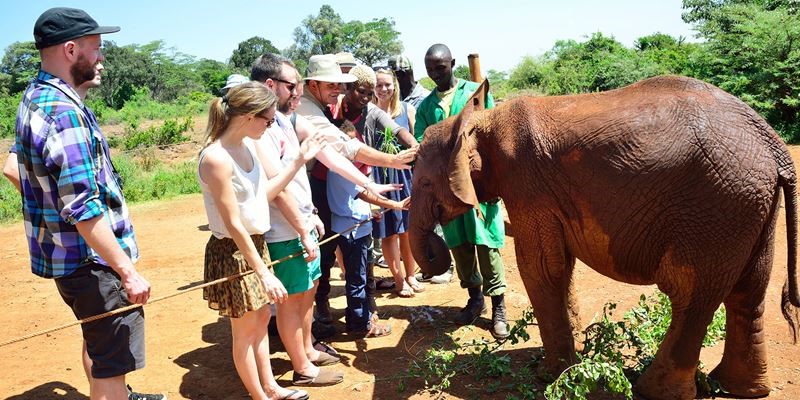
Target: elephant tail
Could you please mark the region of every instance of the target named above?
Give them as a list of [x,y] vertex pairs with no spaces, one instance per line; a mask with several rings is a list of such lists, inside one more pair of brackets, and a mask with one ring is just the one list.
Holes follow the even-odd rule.
[[800,327],[800,314],[797,312],[800,307],[800,293],[798,293],[797,266],[797,246],[798,226],[797,203],[797,188],[796,179],[792,173],[791,177],[780,176],[779,183],[783,190],[785,203],[785,212],[787,231],[787,242],[788,254],[787,265],[788,269],[787,278],[782,288],[781,303],[782,312],[784,317],[789,324],[792,334],[794,343],[796,344]]

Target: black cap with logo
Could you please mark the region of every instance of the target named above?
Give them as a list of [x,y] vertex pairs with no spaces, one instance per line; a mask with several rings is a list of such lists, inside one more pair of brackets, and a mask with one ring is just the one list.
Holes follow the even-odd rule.
[[40,49],[66,42],[70,40],[88,35],[113,33],[119,31],[121,27],[115,26],[99,26],[97,22],[83,10],[72,8],[59,7],[49,9],[40,15],[35,24],[34,29],[35,48]]

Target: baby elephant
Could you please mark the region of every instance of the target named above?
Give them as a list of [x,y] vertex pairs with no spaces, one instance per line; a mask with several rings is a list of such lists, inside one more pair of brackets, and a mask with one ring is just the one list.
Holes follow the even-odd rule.
[[534,308],[546,354],[543,366],[555,377],[575,360],[574,333],[579,326],[572,277],[576,258],[608,277],[631,284],[655,285],[672,299],[672,323],[652,364],[635,385],[638,393],[647,399],[690,399],[696,395],[694,379],[703,337],[716,309],[724,302],[727,314],[727,334],[723,358],[712,374],[727,392],[740,397],[768,396],[770,388],[763,324],[764,302],[773,261],[773,243],[782,189],[784,195],[788,243],[788,277],[782,292],[783,313],[796,337],[799,301],[796,273],[797,233],[796,171],[787,149],[772,128],[745,103],[711,85],[686,77],[664,76],[648,79],[618,90],[584,95],[515,99],[490,110],[483,110],[483,100],[489,84],[485,82],[462,113],[428,128],[420,146],[414,172],[410,235],[413,253],[425,273],[438,274],[449,268],[447,246],[432,231],[437,222],[445,224],[482,202],[503,199],[513,228],[519,270]]

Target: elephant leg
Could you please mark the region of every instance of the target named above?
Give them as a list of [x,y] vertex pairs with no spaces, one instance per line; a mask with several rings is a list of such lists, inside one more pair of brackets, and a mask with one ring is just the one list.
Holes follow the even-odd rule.
[[667,293],[670,297],[672,304],[672,321],[652,363],[636,382],[635,391],[642,397],[653,400],[679,400],[692,399],[696,396],[695,374],[699,361],[699,357],[702,341],[715,311],[721,302],[723,291],[710,288],[703,288],[703,297],[696,292]]
[[769,240],[746,273],[739,281],[724,301],[726,309],[726,336],[722,360],[710,374],[711,378],[717,380],[724,391],[739,397],[761,397],[769,394],[771,385],[768,375],[766,342],[763,329],[764,317],[765,296],[771,270],[773,251]]
[[545,376],[554,379],[569,366],[577,362],[575,351],[574,329],[573,322],[578,322],[577,313],[577,303],[573,292],[572,278],[575,258],[567,252],[559,228],[536,223],[538,233],[527,236],[533,240],[521,242],[522,232],[518,234],[517,254],[520,274],[533,307],[545,351],[545,356],[542,367]]

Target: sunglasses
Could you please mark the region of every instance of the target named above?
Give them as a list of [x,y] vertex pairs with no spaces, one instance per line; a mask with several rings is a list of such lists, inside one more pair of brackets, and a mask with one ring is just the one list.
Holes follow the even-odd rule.
[[256,114],[255,117],[258,118],[263,119],[267,121],[267,128],[271,127],[274,122],[275,122],[275,118],[267,118],[267,117],[260,114]]
[[294,82],[290,82],[282,79],[276,78],[269,78],[275,81],[280,82],[286,84],[286,87],[289,92],[294,91],[298,84],[299,83]]

